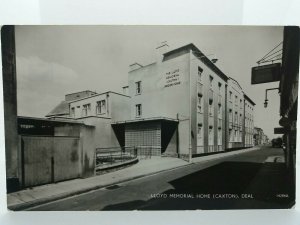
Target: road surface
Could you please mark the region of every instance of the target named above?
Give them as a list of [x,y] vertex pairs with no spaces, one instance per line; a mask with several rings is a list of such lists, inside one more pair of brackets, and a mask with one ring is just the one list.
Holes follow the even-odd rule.
[[67,210],[75,211],[80,210],[164,210],[209,209],[234,209],[257,208],[289,208],[293,203],[293,190],[286,175],[284,163],[280,162],[274,162],[277,156],[282,156],[283,152],[281,148],[261,147],[261,149],[227,157],[227,158],[192,164],[188,166],[168,171],[126,182],[74,196],[28,209],[41,211],[48,210],[54,210],[56,211]]

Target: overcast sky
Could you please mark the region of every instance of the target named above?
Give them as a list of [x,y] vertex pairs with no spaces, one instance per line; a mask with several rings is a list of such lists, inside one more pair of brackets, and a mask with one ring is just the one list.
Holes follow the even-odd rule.
[[127,76],[129,65],[135,62],[146,64],[153,62],[155,58],[155,48],[161,41],[167,41],[171,49],[193,42],[203,53],[218,59],[216,65],[227,75],[237,80],[245,92],[256,104],[254,117],[255,125],[261,127],[270,138],[274,137],[273,131],[274,127],[278,127],[279,115],[279,96],[277,90],[268,93],[269,103],[268,109],[263,107],[264,97],[266,88],[278,87],[278,82],[255,85],[250,85],[251,73],[251,67],[256,66],[256,62],[283,40],[283,27],[227,26],[16,26],[17,77],[18,115],[37,117],[43,117],[57,105],[60,101],[64,100],[64,95],[70,93],[83,90],[102,92],[109,90],[121,92],[123,86],[127,85]]

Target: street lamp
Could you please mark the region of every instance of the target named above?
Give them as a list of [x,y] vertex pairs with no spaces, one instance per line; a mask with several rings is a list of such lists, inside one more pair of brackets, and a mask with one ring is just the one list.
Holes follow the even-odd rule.
[[269,88],[271,89],[266,89],[265,94],[265,99],[264,106],[266,109],[268,105],[267,92],[271,90],[277,90],[278,89],[279,91],[279,88]]

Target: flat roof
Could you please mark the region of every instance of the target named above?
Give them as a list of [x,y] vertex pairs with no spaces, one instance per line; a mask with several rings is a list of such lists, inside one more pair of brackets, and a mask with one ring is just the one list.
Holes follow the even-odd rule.
[[154,121],[161,120],[173,122],[179,122],[179,120],[171,118],[163,117],[154,117],[150,118],[143,118],[130,120],[118,121],[113,122],[111,123],[115,125],[117,124],[121,124],[132,123],[141,122]]
[[79,121],[75,121],[72,119],[68,120],[70,119],[60,119],[58,120],[47,118],[30,117],[23,116],[18,116],[17,119],[19,120],[23,120],[40,121],[50,122],[57,123],[69,123],[80,124],[84,124],[84,123]]
[[227,82],[228,78],[210,59],[208,59],[206,55],[202,52],[192,43],[191,43],[184,46],[174,49],[163,54],[164,56],[164,58],[177,53],[183,50],[187,49],[191,49],[193,52],[193,54],[197,56],[199,60],[200,60],[207,66],[217,74],[223,79]]
[[130,99],[130,96],[119,93],[112,91],[106,91],[106,92],[95,94],[94,95],[82,98],[67,102],[70,103],[71,103],[79,101],[86,99],[95,97],[105,94],[111,93],[119,95],[126,97],[129,97]]

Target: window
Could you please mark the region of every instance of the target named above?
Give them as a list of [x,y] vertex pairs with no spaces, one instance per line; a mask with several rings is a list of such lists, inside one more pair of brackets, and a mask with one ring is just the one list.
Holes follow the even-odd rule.
[[235,116],[234,121],[235,119],[235,124],[238,124],[238,116],[237,112],[235,112]]
[[142,105],[141,104],[137,104],[136,107],[136,117],[141,117],[142,113]]
[[91,115],[90,114],[91,105],[90,104],[86,104],[84,105],[83,106],[82,111],[82,115],[83,117]]
[[221,116],[222,114],[222,106],[220,105],[218,105],[218,115]]
[[232,111],[233,110],[229,109],[229,122],[232,122],[233,118],[232,115]]
[[222,130],[220,127],[218,130],[218,145],[222,145]]
[[221,89],[222,85],[219,81],[218,86],[219,90],[219,94],[221,94]]
[[214,114],[213,109],[213,101],[210,100],[209,103],[209,115],[212,116],[213,116],[213,112]]
[[198,112],[202,113],[203,109],[202,103],[203,105],[202,95],[198,94]]
[[211,76],[209,76],[210,88],[211,90],[213,87],[213,77]]
[[203,69],[200,67],[198,67],[198,81],[201,82],[202,80],[202,75]]
[[197,133],[198,143],[199,145],[203,145],[203,129],[202,124],[199,123],[197,129]]
[[136,95],[142,94],[141,93],[141,81],[137,81],[139,82],[136,82]]
[[106,101],[104,100],[99,101],[97,102],[96,111],[97,114],[104,114],[106,111]]
[[237,105],[238,100],[238,96],[235,96],[235,102]]
[[232,93],[233,92],[229,91],[229,99],[232,100]]
[[211,125],[209,128],[209,145],[213,145],[213,136],[214,138],[213,132],[213,128]]
[[70,116],[74,118],[75,116],[75,107],[72,107],[71,110]]

